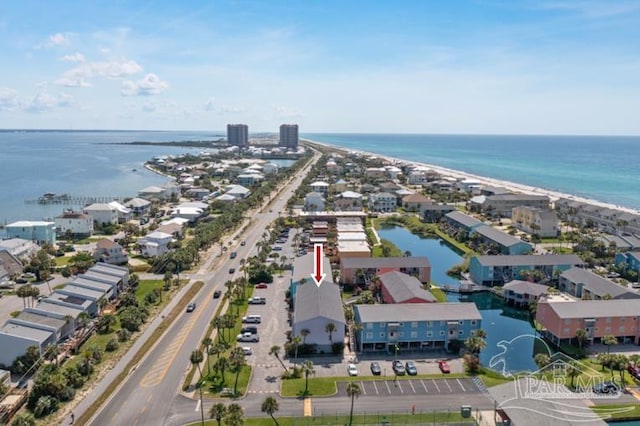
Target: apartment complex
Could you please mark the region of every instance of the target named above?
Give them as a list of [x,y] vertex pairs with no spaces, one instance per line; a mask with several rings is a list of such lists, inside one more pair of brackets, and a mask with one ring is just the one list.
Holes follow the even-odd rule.
[[248,125],[244,124],[227,124],[227,140],[228,144],[232,146],[245,147],[249,145],[248,140]]
[[299,141],[299,137],[298,133],[299,129],[297,124],[283,124],[280,126],[279,141],[279,146],[294,150],[297,150]]

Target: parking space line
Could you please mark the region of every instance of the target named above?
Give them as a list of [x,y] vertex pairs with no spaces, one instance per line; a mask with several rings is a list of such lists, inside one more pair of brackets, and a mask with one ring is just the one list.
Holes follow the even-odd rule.
[[362,381],[360,382],[359,383],[362,390],[363,395],[367,395],[367,393],[365,389],[364,383]]
[[391,391],[389,387],[388,382],[386,379],[384,382],[387,389],[387,391],[390,395],[391,393]]
[[449,384],[447,379],[445,379],[443,380],[445,384],[446,384],[448,388],[450,393],[452,393],[453,392],[451,386]]
[[404,393],[404,392],[400,383],[401,382],[400,380],[396,380],[396,388],[397,386],[402,394]]
[[425,390],[426,393],[430,393],[429,392],[423,380],[421,378],[420,381],[422,385]]
[[373,386],[375,390],[377,396],[379,393],[379,392],[376,385],[376,381],[372,381]]
[[437,392],[440,392],[440,390],[438,386],[436,381],[433,379],[431,380],[434,385],[436,388]]
[[411,380],[408,380],[409,383],[412,389],[413,393],[416,393],[416,391]]
[[458,379],[456,379],[457,382],[461,388],[463,392],[466,392],[466,388],[463,386],[462,382]]

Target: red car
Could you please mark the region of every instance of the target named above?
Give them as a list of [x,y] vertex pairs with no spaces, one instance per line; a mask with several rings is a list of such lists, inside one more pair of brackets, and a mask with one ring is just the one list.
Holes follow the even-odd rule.
[[260,283],[255,285],[255,288],[260,289],[265,289],[269,286],[265,283]]
[[445,361],[439,361],[438,364],[438,366],[441,371],[441,372],[446,374],[450,373],[450,368],[447,362]]

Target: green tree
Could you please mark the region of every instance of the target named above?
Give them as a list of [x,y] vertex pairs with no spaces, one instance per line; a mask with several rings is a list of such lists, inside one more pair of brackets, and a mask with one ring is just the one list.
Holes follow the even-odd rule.
[[267,396],[263,402],[261,407],[261,411],[269,415],[273,420],[276,426],[280,426],[278,422],[274,415],[279,409],[279,404],[277,400],[272,396]]
[[242,369],[246,364],[246,358],[243,351],[241,347],[236,347],[231,353],[229,359],[229,363],[231,367],[235,372],[234,391],[234,395],[237,394],[237,387],[240,373]]
[[350,381],[347,385],[346,389],[347,395],[351,400],[350,411],[349,422],[349,426],[353,425],[353,420],[354,400],[356,399],[361,395],[362,391],[360,387],[357,383]]
[[209,357],[211,352],[211,348],[213,343],[213,340],[209,337],[205,337],[207,338],[204,338],[202,343],[205,348],[207,364],[207,368],[208,376],[211,374],[210,367]]
[[203,406],[202,385],[202,373],[200,365],[204,359],[203,353],[200,349],[196,349],[191,352],[190,359],[191,364],[197,366],[199,373],[199,378],[197,386],[199,390],[200,403],[201,419],[202,425],[204,425],[204,410]]
[[580,376],[581,372],[579,365],[576,361],[571,361],[570,363],[566,365],[566,374],[570,379],[570,386],[573,390],[574,386],[574,382],[576,377]]
[[602,343],[606,345],[607,347],[607,354],[611,353],[610,352],[611,345],[616,345],[618,344],[618,340],[615,336],[611,335],[605,335],[602,339]]
[[225,416],[227,412],[227,407],[222,403],[215,403],[210,409],[209,414],[210,418],[215,419],[218,425],[219,426],[221,426],[221,422],[222,420]]
[[32,415],[28,413],[19,413],[14,417],[12,422],[11,425],[14,426],[36,426],[36,421]]
[[302,364],[301,368],[305,378],[305,387],[304,394],[307,395],[308,393],[308,381],[309,375],[315,374],[314,364],[311,360],[307,360]]
[[305,345],[306,343],[306,338],[311,332],[309,329],[305,328],[300,331],[300,334],[302,338],[302,344]]
[[576,340],[580,349],[582,350],[585,343],[587,342],[588,338],[587,334],[585,330],[580,328],[576,330],[575,337]]
[[223,356],[218,358],[215,364],[215,369],[220,372],[221,379],[221,383],[223,386],[226,382],[225,370],[229,368],[229,360],[225,357]]
[[227,406],[227,413],[224,418],[227,426],[244,426],[244,416],[242,407],[238,404],[234,403]]
[[541,369],[545,367],[550,363],[551,359],[548,354],[543,353],[539,353],[535,355],[534,360],[539,369]]
[[[111,314],[103,314],[99,319],[97,323],[97,329],[98,333],[103,334],[108,334],[113,326],[118,322],[115,316]],[[99,299],[102,300],[104,299]]]
[[276,345],[272,345],[270,349],[269,354],[275,356],[277,360],[278,360],[285,372],[289,372],[287,368],[280,357],[280,346]]
[[329,336],[329,340],[331,344],[333,344],[332,337],[332,333],[336,331],[337,330],[336,325],[332,322],[328,322],[325,326],[325,332],[327,332]]

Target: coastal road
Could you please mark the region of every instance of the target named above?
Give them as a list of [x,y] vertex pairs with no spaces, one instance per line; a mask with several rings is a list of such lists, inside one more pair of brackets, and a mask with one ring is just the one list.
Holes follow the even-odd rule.
[[[286,203],[308,172],[307,166],[295,176],[275,198],[273,204],[266,208],[264,213],[255,213],[252,217],[252,222],[246,232],[237,238],[227,252],[216,262],[209,258],[204,264],[215,264],[215,269],[204,275],[198,273],[198,278],[205,282],[203,289],[192,299],[197,305],[195,312],[182,314],[167,330],[145,357],[129,374],[119,388],[99,411],[95,413],[89,423],[96,425],[159,425],[172,423],[168,420],[180,413],[199,415],[199,401],[180,394],[183,378],[190,366],[189,357],[191,352],[198,347],[219,303],[224,299],[212,299],[214,290],[225,290],[224,282],[237,277],[241,274],[239,260],[254,254],[256,244],[260,239],[264,229],[286,209]],[[229,251],[236,251],[238,255],[234,260],[228,257]],[[237,270],[233,275],[228,272],[231,266]],[[241,238],[247,242],[245,246],[240,245]],[[313,163],[320,157],[316,153]],[[99,395],[93,395],[88,398],[94,398]],[[82,414],[76,410],[76,416]]]

